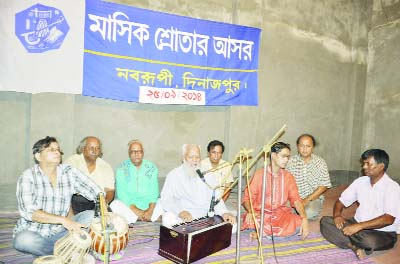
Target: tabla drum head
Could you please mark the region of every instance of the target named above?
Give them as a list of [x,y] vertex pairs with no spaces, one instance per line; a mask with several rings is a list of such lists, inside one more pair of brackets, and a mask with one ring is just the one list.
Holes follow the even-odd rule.
[[63,264],[63,258],[59,256],[53,255],[46,255],[48,256],[43,256],[38,258],[34,260],[33,264]]

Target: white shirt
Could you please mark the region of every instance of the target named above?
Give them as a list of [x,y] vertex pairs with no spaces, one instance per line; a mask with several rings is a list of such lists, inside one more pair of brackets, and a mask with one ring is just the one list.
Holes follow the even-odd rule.
[[94,181],[104,190],[104,188],[114,189],[115,181],[114,172],[111,166],[101,158],[96,158],[96,168],[91,174],[88,170],[86,162],[82,154],[74,154],[63,163],[69,164],[73,167],[79,170],[83,173],[89,177]]
[[[227,162],[221,159],[219,162],[218,166],[221,166],[221,169],[208,173],[206,173],[214,176],[217,180],[218,186],[219,184],[220,188],[221,195],[222,195],[226,187],[228,187],[230,183],[234,182],[234,180],[231,171],[231,165]],[[212,165],[209,158],[207,157],[201,161],[201,165],[202,171],[206,171],[212,169]]]
[[368,176],[364,176],[356,179],[340,196],[339,200],[347,207],[356,201],[360,204],[356,211],[355,218],[357,222],[364,222],[376,218],[385,214],[388,214],[396,218],[393,224],[376,230],[388,232],[395,232],[400,223],[400,208],[399,204],[400,198],[400,187],[398,183],[393,180],[385,173],[379,181],[372,186]]
[[[160,201],[164,210],[171,212],[177,215],[183,211],[189,211],[193,218],[197,218],[206,216],[209,209],[213,191],[211,188],[198,177],[193,177],[185,175],[183,165],[181,165],[168,173],[161,194]],[[228,212],[223,200],[221,199],[215,207],[215,214],[222,215]],[[207,183],[212,187],[217,186],[217,180],[211,175],[207,174],[204,178]],[[220,197],[219,190],[216,190],[216,198]]]

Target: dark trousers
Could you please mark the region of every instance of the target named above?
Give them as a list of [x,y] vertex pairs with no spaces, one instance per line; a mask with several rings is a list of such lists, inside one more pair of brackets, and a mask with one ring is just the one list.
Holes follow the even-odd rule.
[[84,197],[78,194],[74,194],[72,197],[71,201],[71,205],[73,212],[75,215],[83,211],[90,210],[94,210],[95,206],[95,202],[87,199]]
[[[324,238],[333,244],[341,248],[349,248],[349,243],[357,247],[365,250],[369,254],[375,251],[385,250],[393,248],[397,240],[397,236],[396,232],[388,232],[373,230],[363,230],[350,236],[347,236],[343,234],[342,230],[339,230],[335,225],[332,217],[328,216],[321,217],[320,226],[320,230]],[[358,222],[353,218],[351,219],[346,219],[344,226],[345,227]]]

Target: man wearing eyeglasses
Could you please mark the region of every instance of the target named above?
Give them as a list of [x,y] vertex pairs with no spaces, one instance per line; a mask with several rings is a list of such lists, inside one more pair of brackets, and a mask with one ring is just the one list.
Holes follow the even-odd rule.
[[[283,238],[292,236],[297,234],[301,236],[303,240],[308,236],[309,232],[308,219],[293,175],[285,169],[290,156],[290,145],[283,142],[277,142],[271,146],[270,159],[270,165],[266,168],[261,168],[256,170],[248,186],[244,191],[244,196],[242,204],[246,211],[243,218],[242,230],[247,229],[255,230],[261,220],[262,210],[262,198],[263,194],[262,185],[264,173],[266,174],[266,184],[264,204],[264,227],[262,236],[270,238],[279,237]],[[257,238],[257,231],[250,234],[250,238]],[[299,215],[293,213],[292,208],[296,209]]]
[[[79,144],[76,151],[77,153],[68,158],[65,162],[73,167],[78,169],[94,181],[103,189],[106,194],[105,199],[108,205],[114,198],[114,172],[111,166],[101,158],[103,154],[101,140],[93,136],[89,136],[82,139]],[[94,201],[87,200],[86,198],[79,194],[74,194],[72,198],[71,204],[74,214],[87,210],[93,210],[95,206]]]
[[71,198],[74,193],[78,193],[90,200],[94,200],[97,195],[102,191],[95,182],[78,170],[66,164],[61,164],[61,155],[63,154],[57,141],[54,137],[47,137],[36,142],[33,147],[33,151],[34,159],[36,164],[25,172],[18,178],[16,193],[18,203],[18,207],[21,217],[18,221],[13,233],[13,245],[15,249],[35,255],[52,255],[55,242],[62,237],[69,231],[79,232],[82,227],[89,226],[92,221],[94,215],[94,211],[84,211],[70,218],[68,216],[71,203]]
[[121,215],[126,219],[129,224],[134,223],[138,220],[143,221],[156,221],[160,214],[153,216],[153,211],[155,211],[156,205],[159,196],[158,169],[155,164],[148,160],[144,159],[143,160],[144,154],[143,144],[138,140],[133,140],[128,143],[128,152],[129,158],[120,164],[116,171],[116,200],[113,201],[110,206],[113,212]]

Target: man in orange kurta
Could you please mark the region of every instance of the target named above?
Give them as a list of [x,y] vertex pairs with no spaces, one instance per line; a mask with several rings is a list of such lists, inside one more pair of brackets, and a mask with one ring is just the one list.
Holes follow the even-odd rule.
[[[271,149],[271,166],[268,166],[266,183],[264,224],[263,235],[268,236],[274,235],[280,237],[290,236],[299,232],[304,240],[309,233],[308,222],[302,201],[299,195],[297,186],[294,178],[292,174],[284,169],[290,157],[290,145],[282,142],[276,142]],[[262,193],[262,182],[264,167],[256,171],[250,183],[248,188],[245,189],[243,201],[243,205],[247,212],[243,216],[242,230],[247,229],[255,229],[254,218],[258,229],[260,225]],[[299,214],[294,213],[291,207],[295,208]],[[289,200],[291,208],[287,206]]]

